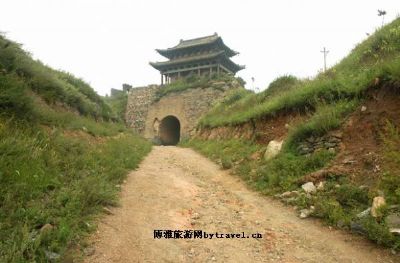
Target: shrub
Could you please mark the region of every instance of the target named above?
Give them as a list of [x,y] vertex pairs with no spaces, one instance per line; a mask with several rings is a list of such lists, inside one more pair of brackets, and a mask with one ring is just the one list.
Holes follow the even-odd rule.
[[275,80],[271,82],[266,90],[262,92],[262,96],[271,96],[271,95],[290,90],[296,87],[296,85],[300,84],[300,82],[295,76],[289,75],[285,75],[275,79]]
[[324,167],[328,161],[332,159],[333,155],[326,151],[322,151],[313,154],[308,157],[295,155],[290,152],[281,152],[276,158],[272,159],[262,166],[260,166],[259,171],[260,176],[258,179],[257,183],[266,182],[267,187],[272,189],[276,188],[275,191],[280,191],[293,190],[297,188],[297,182],[300,177]]
[[324,218],[329,224],[334,225],[335,225],[341,220],[345,222],[348,222],[349,220],[346,216],[344,211],[342,207],[339,202],[333,199],[320,199],[316,202],[315,206],[315,210],[313,214],[314,216]]
[[4,75],[0,74],[0,110],[3,114],[6,113],[9,115],[15,115],[19,118],[26,118],[31,117],[32,103],[31,99],[27,95],[27,86],[14,75]]
[[356,208],[362,206],[368,205],[369,201],[368,193],[369,192],[364,189],[360,189],[360,187],[350,184],[344,184],[339,187],[335,189],[335,195],[337,200],[341,205]]
[[232,168],[232,160],[228,157],[222,157],[221,160],[221,164],[223,169],[228,169]]

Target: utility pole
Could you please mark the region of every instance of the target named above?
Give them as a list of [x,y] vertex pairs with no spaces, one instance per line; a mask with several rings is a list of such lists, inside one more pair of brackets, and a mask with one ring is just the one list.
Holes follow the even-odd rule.
[[384,18],[387,13],[385,10],[378,10],[378,16],[382,16],[382,28],[384,25]]
[[329,52],[329,50],[326,50],[325,46],[321,52],[322,53],[324,53],[324,72],[326,72],[326,59],[327,55]]

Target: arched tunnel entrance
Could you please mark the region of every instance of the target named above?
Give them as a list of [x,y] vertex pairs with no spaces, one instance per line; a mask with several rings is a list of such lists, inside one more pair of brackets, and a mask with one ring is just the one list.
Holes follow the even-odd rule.
[[180,123],[178,119],[174,116],[170,115],[161,120],[159,127],[159,135],[161,142],[162,145],[177,145],[180,139]]

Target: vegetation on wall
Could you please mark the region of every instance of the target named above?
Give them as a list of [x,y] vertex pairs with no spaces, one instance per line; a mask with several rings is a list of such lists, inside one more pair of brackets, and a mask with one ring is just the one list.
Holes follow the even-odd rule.
[[176,80],[169,84],[163,85],[165,86],[157,90],[156,94],[156,100],[160,99],[168,94],[172,93],[181,92],[189,89],[198,88],[205,88],[212,87],[218,89],[223,89],[219,86],[213,85],[213,83],[222,81],[227,82],[236,80],[240,85],[244,86],[244,81],[240,78],[236,78],[230,75],[226,74],[222,74],[218,75],[215,73],[210,76],[199,76],[192,74],[186,77]]

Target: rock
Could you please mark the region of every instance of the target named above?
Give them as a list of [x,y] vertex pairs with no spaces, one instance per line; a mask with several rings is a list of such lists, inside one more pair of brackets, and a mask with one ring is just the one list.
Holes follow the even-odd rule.
[[358,214],[357,215],[358,218],[362,218],[368,216],[370,214],[371,208],[369,208],[363,211]]
[[285,192],[278,196],[281,198],[288,198],[295,197],[299,195],[299,192],[297,191],[289,191]]
[[325,142],[324,145],[326,148],[334,148],[338,145],[336,143],[330,142]]
[[342,228],[343,228],[347,225],[346,224],[344,220],[338,220],[337,225],[337,227]]
[[60,254],[53,252],[45,250],[45,252],[44,250],[46,258],[50,261],[55,261],[59,259],[60,258]]
[[319,182],[317,186],[317,190],[320,190],[318,191],[324,190],[325,184],[325,183],[326,182],[323,181]]
[[400,208],[400,205],[390,205],[389,207],[388,205],[388,210],[395,210]]
[[300,215],[298,216],[302,219],[308,218],[313,212],[314,212],[315,208],[316,207],[312,206],[308,209],[304,209],[300,210]]
[[367,232],[365,228],[360,224],[356,222],[351,221],[353,222],[350,223],[350,227],[351,231],[357,233],[362,234],[366,234]]
[[201,218],[200,217],[199,213],[194,213],[191,218],[196,220],[197,219]]
[[307,146],[302,146],[298,148],[300,149],[299,150],[300,154],[305,155],[305,154],[309,154],[309,153],[313,152],[313,149]]
[[254,153],[250,156],[251,161],[252,160],[259,160],[260,158],[260,153],[258,152],[256,152]]
[[332,132],[331,135],[336,138],[341,139],[343,138],[343,132],[339,131],[334,131],[336,132]]
[[269,142],[267,148],[265,152],[264,157],[265,160],[269,160],[276,156],[280,151],[282,147],[283,141],[277,141],[273,140]]
[[342,162],[343,164],[347,164],[350,165],[356,163],[356,161],[350,157],[346,157]]
[[91,246],[92,247],[88,247],[84,249],[84,253],[86,256],[90,256],[94,254],[95,252],[95,248]]
[[400,229],[400,215],[398,214],[391,214],[387,216],[385,220],[387,225],[390,229]]
[[103,207],[103,212],[109,215],[113,215],[113,213],[109,208],[105,207]]
[[382,207],[382,206],[386,204],[385,201],[384,197],[380,196],[374,197],[371,209],[371,214],[373,217],[377,217],[379,216],[378,211],[378,209]]
[[371,213],[371,207],[368,208],[361,212],[356,215],[357,218],[362,218],[370,215]]
[[330,153],[334,153],[332,154],[336,153],[336,151],[334,147],[333,149],[332,147],[328,149],[329,154]]
[[161,139],[157,136],[155,136],[151,141],[153,145],[158,145],[158,146],[162,145]]
[[306,183],[301,186],[303,190],[307,193],[312,193],[316,192],[317,189],[316,188],[313,182],[308,182]]
[[287,122],[285,125],[286,130],[287,129],[291,128],[290,127],[290,126]]
[[54,227],[54,226],[48,223],[44,225],[40,228],[40,233],[47,233],[51,231]]
[[361,112],[365,112],[367,109],[367,107],[366,106],[362,106],[361,108]]
[[306,139],[306,141],[310,143],[314,143],[315,142],[315,138],[312,136]]
[[328,142],[330,142],[338,144],[338,143],[342,141],[338,138],[331,136],[333,137],[329,137]]
[[389,232],[397,235],[400,235],[400,228],[389,228]]

